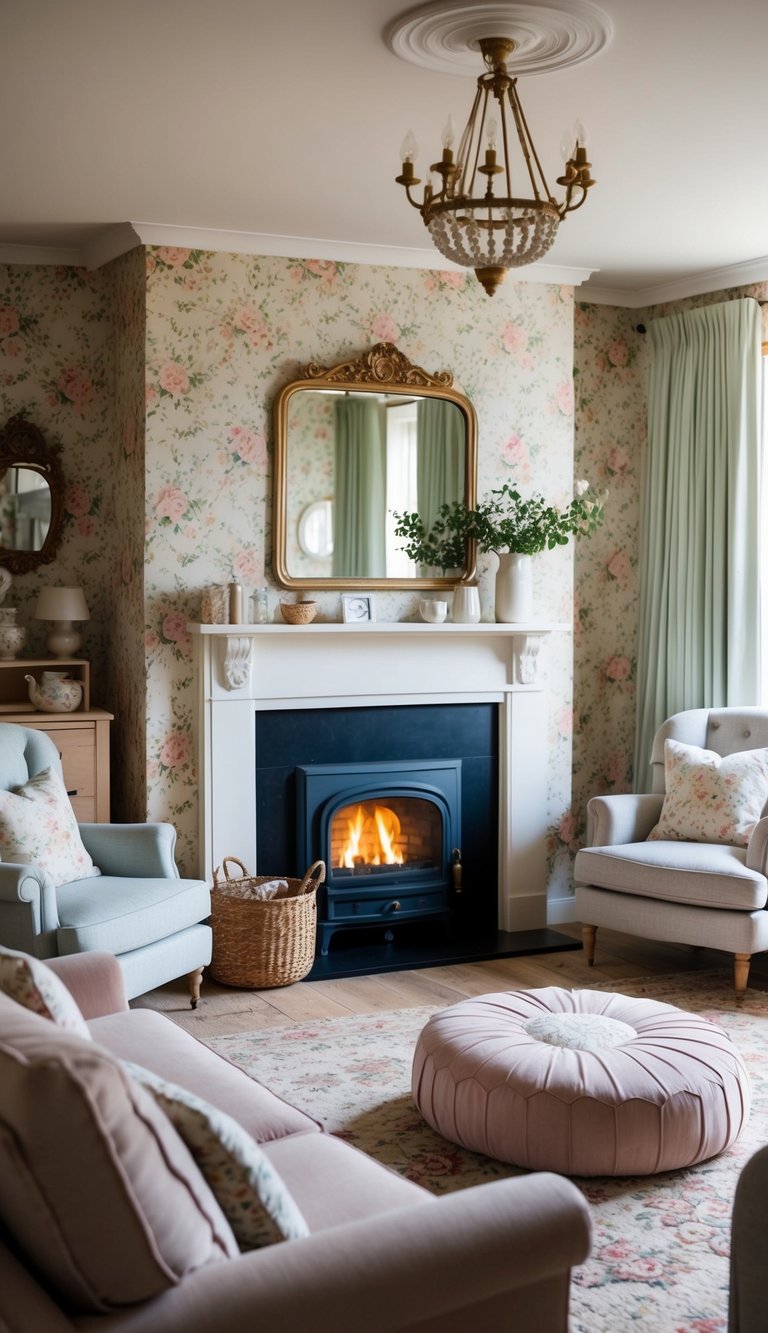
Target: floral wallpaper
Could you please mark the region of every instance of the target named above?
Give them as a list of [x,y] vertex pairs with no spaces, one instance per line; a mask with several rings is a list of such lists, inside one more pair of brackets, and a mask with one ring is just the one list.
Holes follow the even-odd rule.
[[[631,790],[634,743],[640,492],[645,438],[648,359],[646,340],[636,327],[658,317],[726,300],[749,296],[768,302],[768,282],[703,294],[663,305],[631,310],[577,303],[575,313],[574,372],[576,389],[575,474],[586,476],[608,491],[605,524],[589,542],[578,546],[575,562],[574,632],[573,800],[556,833],[556,842],[575,851],[583,843],[587,802],[592,795]],[[763,307],[765,337],[768,342],[768,303]]]
[[24,656],[45,656],[46,624],[33,619],[34,603],[40,588],[49,584],[81,585],[92,617],[83,627],[82,655],[91,661],[91,703],[110,708],[112,694],[108,679],[112,587],[108,573],[113,556],[114,512],[113,476],[117,445],[114,428],[114,356],[111,279],[106,271],[93,272],[67,267],[0,266],[0,422],[21,412],[58,446],[64,481],[64,536],[55,560],[26,575],[16,576],[5,603],[19,607],[18,621],[29,631]]
[[573,800],[557,831],[558,840],[573,853],[583,843],[587,802],[592,795],[631,790],[635,718],[636,641],[638,604],[639,491],[645,433],[647,364],[646,341],[636,329],[645,312],[578,303],[575,312],[574,375],[576,390],[575,470],[606,494],[604,525],[588,540],[578,544],[575,557],[574,634]]
[[[310,361],[332,364],[379,341],[393,341],[415,362],[431,372],[450,368],[458,387],[471,397],[479,418],[479,494],[509,479],[559,500],[570,498],[573,485],[573,290],[509,281],[490,302],[472,275],[278,259],[158,248],[147,251],[145,520],[144,573],[147,692],[147,774],[149,816],[172,819],[179,831],[181,859],[189,869],[195,865],[198,811],[192,728],[193,709],[192,648],[185,621],[199,618],[202,589],[236,575],[248,591],[264,582],[271,586],[273,610],[279,597],[270,574],[271,434],[270,409],[275,393]],[[570,804],[571,730],[571,642],[557,634],[547,652],[551,696],[549,802],[553,830]],[[572,552],[568,547],[537,558],[538,605],[543,618],[570,621]],[[378,619],[417,618],[417,595],[389,592],[377,596]],[[484,619],[493,620],[493,556],[482,562],[479,580]],[[341,619],[339,594],[319,596],[321,617]],[[568,880],[568,857],[553,849],[552,883]]]

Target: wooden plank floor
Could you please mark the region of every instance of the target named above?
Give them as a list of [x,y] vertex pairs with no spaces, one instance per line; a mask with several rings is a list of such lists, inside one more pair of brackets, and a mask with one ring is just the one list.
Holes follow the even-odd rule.
[[[449,1005],[474,995],[495,991],[556,985],[588,987],[600,982],[612,982],[620,991],[622,979],[732,966],[728,955],[716,951],[640,940],[603,929],[599,930],[594,967],[588,968],[582,952],[550,953],[478,963],[446,966],[329,981],[301,982],[289,987],[259,991],[243,991],[218,985],[206,976],[198,1009],[191,1011],[184,978],[133,1001],[133,1006],[156,1008],[202,1039],[237,1031],[248,1031],[329,1018],[426,1005]],[[753,959],[750,981],[768,987],[768,954]],[[579,925],[558,925],[559,932],[580,939]]]

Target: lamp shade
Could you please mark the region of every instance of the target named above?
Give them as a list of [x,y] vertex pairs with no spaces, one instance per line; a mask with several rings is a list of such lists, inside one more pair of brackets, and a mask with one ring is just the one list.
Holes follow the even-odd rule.
[[90,615],[82,588],[63,586],[49,586],[42,589],[38,597],[34,618],[42,620],[57,621],[89,621]]

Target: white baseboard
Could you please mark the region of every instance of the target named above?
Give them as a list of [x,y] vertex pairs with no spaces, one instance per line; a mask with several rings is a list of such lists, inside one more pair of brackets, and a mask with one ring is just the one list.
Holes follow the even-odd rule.
[[574,896],[570,895],[547,900],[547,923],[551,926],[568,923],[578,920],[576,912]]

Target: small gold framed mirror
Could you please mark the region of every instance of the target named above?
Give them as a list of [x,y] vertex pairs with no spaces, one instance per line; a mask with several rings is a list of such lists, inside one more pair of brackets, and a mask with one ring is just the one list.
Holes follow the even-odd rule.
[[63,521],[63,479],[58,456],[60,445],[47,440],[38,428],[20,414],[9,419],[0,433],[0,564],[15,574],[23,574],[53,560],[61,541]]
[[442,575],[413,564],[403,552],[404,539],[395,536],[396,514],[419,512],[428,528],[443,504],[462,499],[470,508],[476,504],[476,418],[470,399],[453,388],[450,372],[431,374],[415,365],[392,344],[382,342],[358,358],[328,368],[310,363],[303,376],[280,389],[274,404],[275,467],[273,568],[277,582],[283,587],[301,589],[416,589],[447,587],[474,575],[474,551],[468,542],[463,568]]

